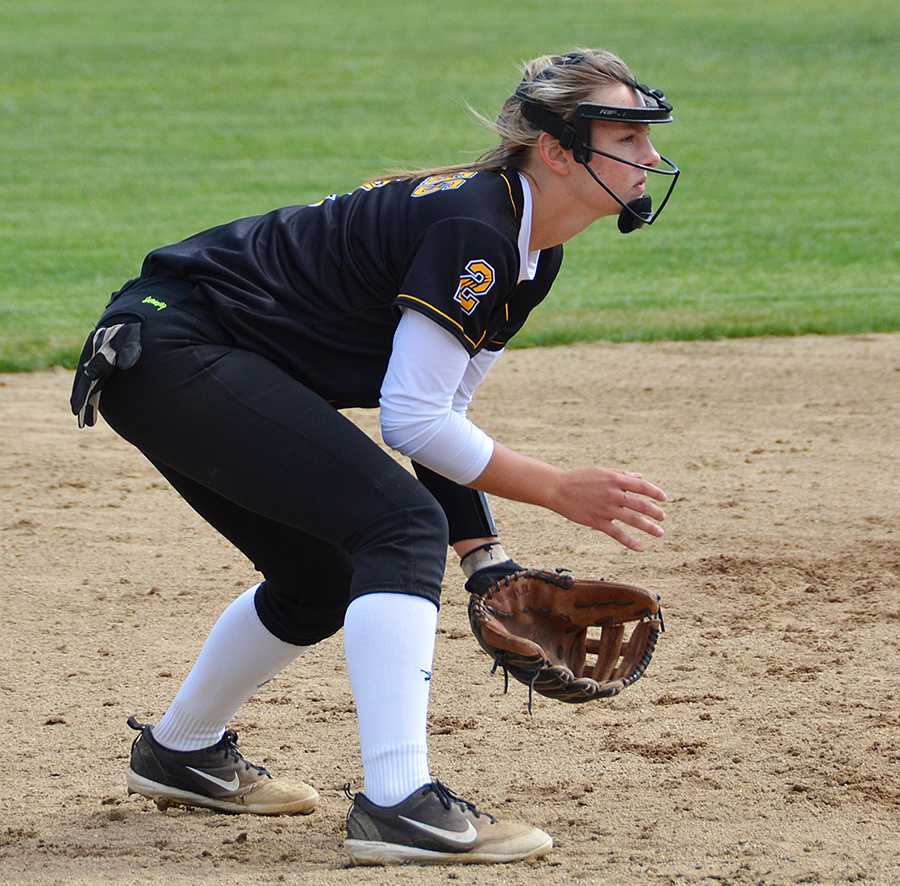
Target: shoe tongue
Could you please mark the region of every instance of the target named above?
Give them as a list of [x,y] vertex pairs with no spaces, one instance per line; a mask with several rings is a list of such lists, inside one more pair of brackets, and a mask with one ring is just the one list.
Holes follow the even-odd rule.
[[470,812],[475,812],[474,805],[469,803],[458,796],[444,784],[435,779],[431,784],[426,786],[426,791],[433,791],[441,801],[444,806],[456,810],[464,815]]

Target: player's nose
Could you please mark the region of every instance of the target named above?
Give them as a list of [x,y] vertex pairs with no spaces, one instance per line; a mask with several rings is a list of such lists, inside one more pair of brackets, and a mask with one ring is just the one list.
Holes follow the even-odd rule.
[[656,167],[661,161],[661,155],[656,150],[648,138],[646,144],[646,148],[645,159],[642,160],[644,166]]

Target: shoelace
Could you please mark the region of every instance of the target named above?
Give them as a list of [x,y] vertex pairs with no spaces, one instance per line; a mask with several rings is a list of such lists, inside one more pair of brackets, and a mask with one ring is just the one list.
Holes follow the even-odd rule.
[[[215,747],[219,747],[225,758],[239,764],[243,762],[246,771],[254,769],[261,775],[271,778],[272,777],[266,768],[249,763],[237,749],[238,735],[235,730],[226,730],[222,738]],[[132,752],[136,744],[150,728],[148,724],[142,723],[132,716],[128,718],[127,724],[131,728],[137,730],[139,734],[135,737],[132,743]]]
[[490,819],[491,823],[495,823],[497,819],[489,813],[479,811],[474,804],[458,796],[454,792],[441,782],[435,779],[424,790],[431,791],[437,795],[445,809],[449,810],[454,803],[458,804],[461,808],[463,812],[470,812],[478,819],[483,815]]
[[237,747],[238,739],[238,734],[233,730],[227,730],[220,741],[221,748],[226,758],[238,763],[244,762],[245,771],[256,770],[258,774],[271,778],[270,774],[266,768],[251,763],[245,759]]

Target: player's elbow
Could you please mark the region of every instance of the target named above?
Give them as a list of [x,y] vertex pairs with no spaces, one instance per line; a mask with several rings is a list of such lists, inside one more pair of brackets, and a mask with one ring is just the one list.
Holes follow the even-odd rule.
[[380,426],[382,439],[387,446],[405,456],[412,457],[421,449],[434,434],[433,422],[405,418],[394,415],[387,415],[382,411]]
[[410,454],[403,449],[407,444],[407,438],[403,431],[402,427],[387,423],[383,419],[380,424],[381,437],[386,446],[405,455]]

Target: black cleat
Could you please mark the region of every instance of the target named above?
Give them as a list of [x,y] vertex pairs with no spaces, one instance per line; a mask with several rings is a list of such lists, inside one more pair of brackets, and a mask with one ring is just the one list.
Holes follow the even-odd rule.
[[553,847],[552,838],[540,829],[516,822],[499,823],[492,815],[478,811],[474,805],[460,798],[437,780],[416,790],[399,804],[388,807],[375,805],[361,793],[355,794],[347,818],[347,839],[344,844],[352,863],[358,865],[499,863],[533,859],[545,855]]
[[128,794],[134,793],[153,799],[162,811],[170,805],[197,806],[233,813],[248,813],[264,815],[311,813],[320,799],[314,788],[302,782],[279,782],[273,779],[266,769],[252,764],[245,760],[237,747],[237,734],[229,729],[218,743],[208,748],[183,752],[171,750],[159,744],[153,737],[150,725],[141,723],[133,716],[128,718],[128,725],[140,733],[133,742],[127,778]]

